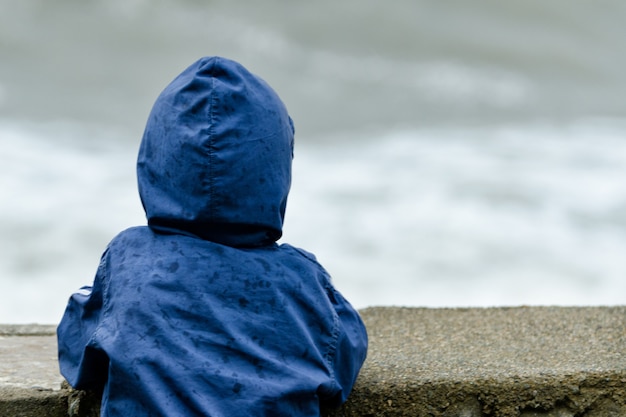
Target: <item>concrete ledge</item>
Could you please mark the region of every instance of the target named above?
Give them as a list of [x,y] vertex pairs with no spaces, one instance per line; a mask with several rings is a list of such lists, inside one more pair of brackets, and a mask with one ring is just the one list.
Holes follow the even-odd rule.
[[332,416],[417,416],[473,417],[481,416],[566,417],[626,416],[626,307],[607,308],[520,307],[484,309],[427,309],[375,308],[362,311],[371,339],[369,357],[348,404]]
[[[504,417],[594,417],[626,416],[626,307],[517,307],[513,308],[467,309],[371,308],[360,311],[370,334],[370,352],[354,391],[348,402],[340,410],[324,411],[327,417],[379,416]],[[65,416],[84,417],[97,415],[97,397],[61,386],[62,379],[58,374],[56,362],[56,340],[51,326],[0,326],[0,416]]]
[[65,392],[61,392],[61,383],[64,379],[59,375],[56,357],[56,340],[54,336],[55,326],[27,325],[0,325],[0,417],[16,417],[67,416],[67,397]]

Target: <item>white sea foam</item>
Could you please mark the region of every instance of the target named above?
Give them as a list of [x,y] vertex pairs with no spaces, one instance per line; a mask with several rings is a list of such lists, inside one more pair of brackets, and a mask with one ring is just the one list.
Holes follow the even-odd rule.
[[[500,129],[434,130],[394,132],[356,142],[349,138],[336,142],[298,143],[294,164],[294,183],[287,214],[284,241],[314,252],[334,277],[335,283],[356,305],[471,306],[535,304],[615,304],[624,302],[626,266],[623,255],[626,251],[626,129],[588,124],[558,128],[544,126]],[[100,255],[108,241],[125,227],[145,223],[136,191],[134,169],[135,147],[103,140],[85,149],[71,139],[85,129],[28,129],[2,124],[0,128],[2,186],[0,190],[1,205],[0,273],[5,283],[0,296],[0,322],[56,322],[69,293],[91,282]]]
[[611,304],[624,302],[626,264],[623,257],[626,244],[626,184],[626,145],[623,130],[605,129],[595,126],[541,127],[514,129],[403,132],[356,144],[348,141],[323,147],[301,149],[296,156],[296,176],[287,223],[287,239],[306,242],[334,274],[339,286],[348,292],[356,305],[391,304],[439,306],[471,306],[537,304]]
[[4,151],[0,154],[0,199],[2,203],[0,207],[0,274],[4,282],[0,297],[0,322],[56,322],[70,291],[90,282],[101,251],[116,232],[141,220],[141,208],[136,196],[133,167],[134,152],[122,145],[111,145],[111,141],[101,140],[99,145],[87,147],[81,146],[75,135],[89,133],[87,129],[65,128],[52,126],[33,128],[0,123],[0,145]]

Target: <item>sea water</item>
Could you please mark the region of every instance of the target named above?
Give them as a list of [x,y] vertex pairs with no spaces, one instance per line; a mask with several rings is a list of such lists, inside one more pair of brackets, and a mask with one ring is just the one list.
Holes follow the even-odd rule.
[[626,76],[622,74],[626,59],[622,44],[626,7],[616,0],[593,3],[564,1],[464,2],[397,1],[392,4],[370,0],[337,2],[167,1],[0,1],[0,322],[58,322],[70,292],[91,282],[101,254],[109,240],[126,227],[146,223],[136,190],[135,159],[145,119],[155,98],[169,80],[199,56],[217,54],[239,60],[274,86],[289,108],[296,125],[294,176],[282,241],[313,251],[332,275],[336,286],[359,308],[375,305],[397,305],[437,307],[515,305],[605,305],[625,303],[626,288]]

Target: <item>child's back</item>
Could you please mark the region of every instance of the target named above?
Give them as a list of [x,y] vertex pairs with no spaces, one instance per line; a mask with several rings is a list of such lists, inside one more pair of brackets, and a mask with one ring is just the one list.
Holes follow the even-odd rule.
[[94,284],[73,295],[58,329],[61,373],[77,388],[104,389],[102,416],[318,416],[320,403],[339,404],[347,398],[366,355],[367,337],[359,315],[332,286],[328,275],[308,252],[275,243],[280,236],[291,176],[293,128],[285,107],[269,86],[235,62],[216,57],[199,60],[174,80],[159,97],[149,118],[138,158],[139,190],[150,225],[124,230],[109,244],[98,269]]

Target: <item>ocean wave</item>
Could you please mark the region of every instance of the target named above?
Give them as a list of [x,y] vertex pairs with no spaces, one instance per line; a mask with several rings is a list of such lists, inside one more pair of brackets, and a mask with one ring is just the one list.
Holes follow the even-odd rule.
[[[294,180],[288,208],[283,240],[314,252],[355,305],[468,306],[535,304],[623,304],[626,242],[626,140],[626,124],[589,122],[564,126],[547,125],[407,130],[393,130],[365,138],[346,137],[334,141],[297,143],[294,164]],[[79,147],[71,137],[84,129],[80,126],[67,129],[33,129],[0,122],[0,144],[5,150],[0,158],[1,189],[0,270],[7,290],[0,294],[0,321],[11,322],[31,321],[54,322],[70,292],[90,282],[99,257],[108,241],[123,228],[145,223],[136,190],[134,163],[136,149],[122,141],[120,145]]]
[[327,145],[298,152],[295,160],[304,166],[295,181],[286,228],[286,239],[308,243],[358,305],[391,304],[442,306],[468,306],[534,304],[608,304],[621,302],[622,278],[626,271],[621,253],[626,249],[626,216],[619,215],[626,206],[626,144],[624,127],[590,124],[566,126],[504,127],[496,129],[429,130],[394,133],[364,142]]

